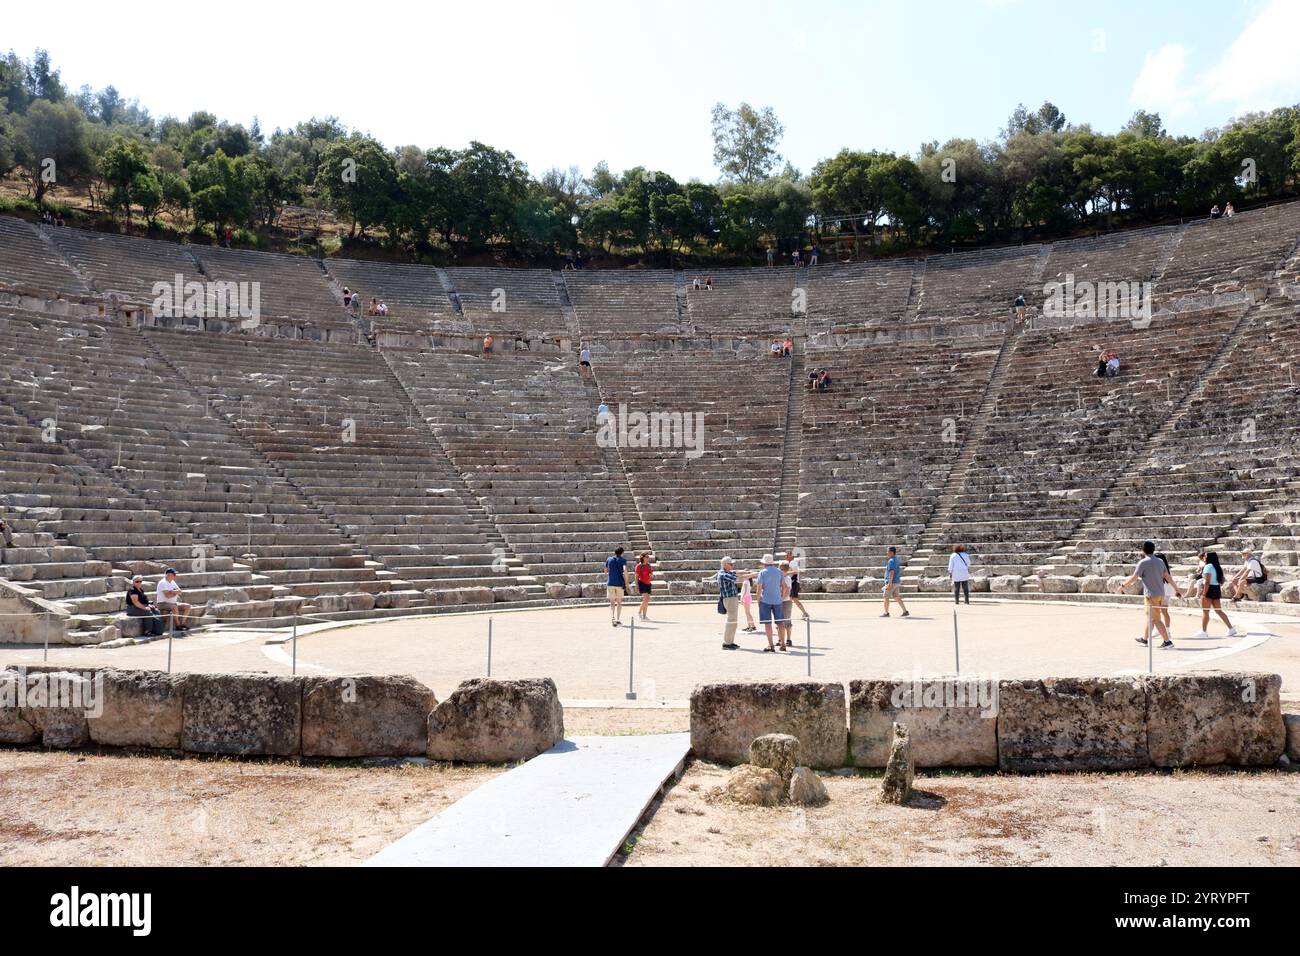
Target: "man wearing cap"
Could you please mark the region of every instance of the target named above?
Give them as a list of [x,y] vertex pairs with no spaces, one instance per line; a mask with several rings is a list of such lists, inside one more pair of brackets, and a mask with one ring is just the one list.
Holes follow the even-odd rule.
[[[760,615],[760,621],[764,626],[768,645],[763,652],[775,652],[778,648],[773,645],[773,623],[780,623],[782,616],[782,606],[789,596],[789,589],[786,577],[776,565],[773,555],[769,553],[762,556],[764,568],[757,577],[756,586]],[[778,649],[787,650],[783,640]]]
[[1258,585],[1268,580],[1259,559],[1254,556],[1251,548],[1244,548],[1241,553],[1244,563],[1230,581],[1230,586],[1233,596],[1231,600],[1234,605],[1244,597],[1249,596],[1246,587],[1252,585]]
[[717,575],[720,603],[726,615],[722,648],[729,650],[739,649],[734,640],[738,622],[737,614],[739,590],[732,557],[724,556],[720,563],[720,569]]
[[188,617],[192,606],[180,602],[182,591],[176,580],[176,572],[174,568],[167,568],[163,579],[159,581],[156,590],[155,604],[164,615],[170,615],[176,630],[188,630]]

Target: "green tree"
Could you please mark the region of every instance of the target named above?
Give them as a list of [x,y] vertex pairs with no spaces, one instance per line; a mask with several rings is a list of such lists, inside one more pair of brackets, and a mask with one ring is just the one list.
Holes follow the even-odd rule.
[[[129,228],[131,221],[131,206],[145,197],[152,200],[154,213],[161,203],[161,187],[156,178],[151,175],[151,169],[145,149],[140,143],[118,135],[105,152],[99,157],[98,166],[100,176],[107,188],[107,202],[111,211],[122,213]],[[146,213],[152,221],[152,213]]]
[[783,160],[777,149],[785,129],[769,106],[758,111],[743,101],[735,111],[718,102],[712,110],[712,132],[714,144],[714,163],[721,171],[724,179],[748,184],[757,182],[770,174]]
[[323,153],[316,184],[331,210],[351,223],[349,236],[364,235],[367,228],[388,221],[391,217],[391,206],[397,194],[397,172],[393,157],[374,138],[353,136],[330,144]]
[[199,224],[211,224],[218,233],[230,226],[244,226],[250,224],[253,212],[256,178],[247,157],[231,158],[219,150],[210,157],[192,166],[190,170],[191,207]]
[[25,114],[14,119],[13,127],[16,159],[36,200],[40,202],[48,191],[59,186],[75,184],[85,179],[94,166],[93,159],[87,147],[87,124],[84,116],[72,102],[54,103],[39,98],[32,103]]

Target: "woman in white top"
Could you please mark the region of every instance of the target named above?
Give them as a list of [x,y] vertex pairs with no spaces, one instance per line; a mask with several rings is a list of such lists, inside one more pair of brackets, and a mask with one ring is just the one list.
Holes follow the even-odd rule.
[[970,560],[963,544],[955,544],[948,563],[948,571],[953,587],[954,601],[956,605],[960,603],[959,594],[964,594],[966,605],[970,604],[969,588],[970,572]]

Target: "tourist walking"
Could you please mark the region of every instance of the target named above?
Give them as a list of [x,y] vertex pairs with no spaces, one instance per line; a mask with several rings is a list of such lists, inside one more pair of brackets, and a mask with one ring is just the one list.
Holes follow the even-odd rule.
[[1227,637],[1233,638],[1242,636],[1242,632],[1235,627],[1221,607],[1222,588],[1224,580],[1224,573],[1217,552],[1207,551],[1202,554],[1204,562],[1198,586],[1202,611],[1201,631],[1193,637],[1207,640],[1211,609],[1213,610],[1228,628]]
[[1139,644],[1148,645],[1153,627],[1162,637],[1161,649],[1169,649],[1175,647],[1160,610],[1166,606],[1166,585],[1173,586],[1176,597],[1179,593],[1166,563],[1155,555],[1155,543],[1146,540],[1142,547],[1142,557],[1137,564],[1134,571],[1124,582],[1125,589],[1140,580],[1143,589],[1145,630],[1143,636],[1135,639]]
[[624,596],[627,586],[626,560],[623,556],[624,548],[620,546],[616,548],[612,556],[606,559],[605,566],[607,574],[607,592],[611,613],[611,623],[613,627],[621,627],[621,614]]
[[970,573],[970,559],[963,544],[955,544],[948,563],[948,572],[952,585],[954,600],[955,605],[961,603],[959,597],[964,594],[966,606],[970,604],[970,593],[969,589]]
[[902,617],[911,616],[901,596],[901,564],[897,556],[897,547],[891,546],[888,550],[888,558],[885,568],[885,578],[882,590],[884,597],[884,610],[880,617],[890,617],[890,600],[896,601],[902,610]]

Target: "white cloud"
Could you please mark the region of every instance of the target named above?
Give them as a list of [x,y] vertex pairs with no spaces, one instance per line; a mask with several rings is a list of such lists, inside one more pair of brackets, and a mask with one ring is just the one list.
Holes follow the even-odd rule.
[[1168,120],[1190,111],[1192,92],[1183,86],[1183,75],[1185,71],[1187,55],[1184,47],[1177,43],[1169,43],[1154,52],[1148,52],[1134,84],[1130,98],[1135,105],[1159,113]]
[[1132,88],[1130,99],[1135,106],[1160,112],[1165,119],[1173,119],[1206,105],[1229,103],[1233,112],[1269,109],[1300,100],[1300,57],[1295,50],[1296,38],[1300,36],[1300,4],[1290,0],[1270,0],[1233,41],[1217,62],[1190,80],[1185,77],[1188,67],[1188,51],[1179,43],[1170,43],[1153,52],[1148,52]]
[[1207,99],[1214,103],[1229,102],[1236,110],[1267,109],[1300,99],[1300,52],[1295,48],[1300,35],[1300,5],[1292,0],[1273,0],[1243,31],[1228,49],[1218,63],[1201,78],[1201,86]]

